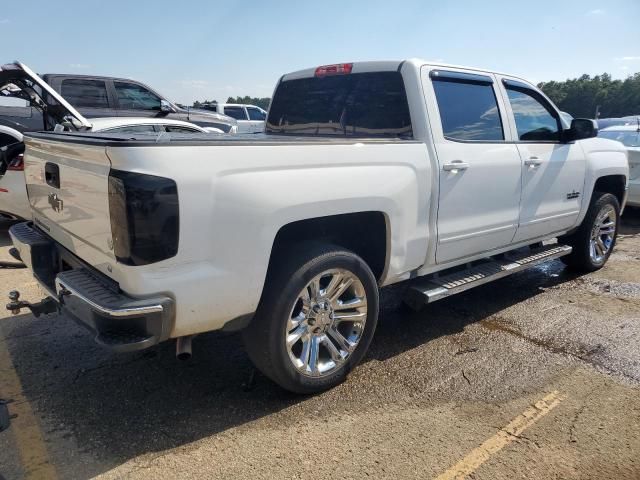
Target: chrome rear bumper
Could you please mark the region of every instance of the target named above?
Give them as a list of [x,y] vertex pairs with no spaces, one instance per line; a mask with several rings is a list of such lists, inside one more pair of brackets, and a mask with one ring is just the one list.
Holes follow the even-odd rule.
[[67,250],[29,222],[13,225],[9,231],[11,238],[23,261],[33,272],[35,278],[60,305],[60,309],[68,314],[94,332],[96,342],[116,351],[127,351],[143,349],[167,339],[172,327],[175,311],[173,299],[162,295],[142,299],[134,298],[121,291],[116,282],[106,277]]

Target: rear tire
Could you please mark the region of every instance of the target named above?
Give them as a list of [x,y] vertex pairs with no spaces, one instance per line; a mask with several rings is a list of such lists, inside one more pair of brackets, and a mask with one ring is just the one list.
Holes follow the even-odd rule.
[[572,246],[573,250],[571,254],[560,258],[564,263],[574,271],[583,272],[592,272],[603,267],[610,256],[615,245],[618,231],[620,215],[620,206],[616,197],[608,193],[595,192],[588,210],[582,223],[576,232],[571,235],[559,238],[559,242]]
[[315,393],[337,386],[361,360],[369,347],[377,324],[379,301],[376,279],[368,265],[354,253],[336,246],[308,244],[297,250],[280,255],[267,278],[260,305],[252,322],[243,332],[245,347],[254,365],[269,378],[286,390],[303,394]]

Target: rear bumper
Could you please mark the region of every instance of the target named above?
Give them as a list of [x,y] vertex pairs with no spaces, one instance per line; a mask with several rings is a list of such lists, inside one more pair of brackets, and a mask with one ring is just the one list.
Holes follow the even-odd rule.
[[141,299],[131,297],[120,291],[118,284],[103,275],[67,250],[29,222],[13,225],[9,231],[11,238],[23,261],[33,272],[34,276],[53,298],[59,302],[60,309],[94,332],[96,342],[115,351],[130,351],[143,349],[167,339],[171,330],[175,315],[174,301],[169,297],[162,295]]

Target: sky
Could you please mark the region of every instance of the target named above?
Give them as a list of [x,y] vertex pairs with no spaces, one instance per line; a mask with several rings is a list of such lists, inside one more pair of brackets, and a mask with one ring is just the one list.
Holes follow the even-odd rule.
[[210,1],[80,0],[16,2],[5,0],[0,5],[0,64],[20,60],[39,73],[75,73],[129,77],[146,83],[171,100],[187,104],[204,99],[226,101],[228,96],[270,96],[277,80],[284,73],[318,65],[351,61],[420,58],[447,63],[474,66],[522,76],[533,82],[564,79],[607,72],[617,79],[640,71],[640,0],[537,0],[533,1],[471,0],[379,0],[267,1],[241,0]]

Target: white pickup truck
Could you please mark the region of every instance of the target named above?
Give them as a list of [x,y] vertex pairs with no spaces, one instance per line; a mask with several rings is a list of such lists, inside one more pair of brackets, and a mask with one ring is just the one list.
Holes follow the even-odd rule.
[[15,291],[7,308],[17,313],[25,306],[37,313],[65,310],[96,333],[95,341],[118,351],[141,349],[176,337],[178,356],[190,356],[191,337],[206,330],[242,330],[247,350],[256,367],[287,390],[304,393],[316,392],[338,384],[364,356],[375,331],[379,308],[378,288],[408,279],[407,302],[417,307],[560,256],[571,268],[589,272],[603,266],[613,249],[628,182],[627,154],[621,143],[599,138],[593,120],[576,119],[564,125],[557,109],[535,86],[512,75],[410,60],[329,65],[283,75],[276,87],[263,135],[201,140],[188,135],[173,135],[164,138],[83,133],[36,133],[26,135],[25,175],[34,221],[13,226],[10,232],[16,249],[50,296],[35,305],[21,300]]

